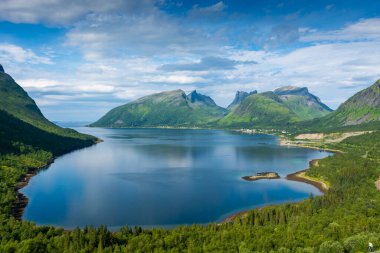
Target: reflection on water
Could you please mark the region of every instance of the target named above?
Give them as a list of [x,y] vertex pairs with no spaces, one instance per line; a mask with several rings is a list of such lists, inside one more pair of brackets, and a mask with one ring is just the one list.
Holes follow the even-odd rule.
[[111,227],[126,225],[164,225],[202,223],[217,221],[231,212],[269,204],[298,200],[308,197],[311,193],[315,195],[320,194],[314,187],[303,183],[288,181],[284,179],[249,182],[241,180],[242,176],[249,175],[264,171],[276,171],[282,176],[307,167],[309,160],[327,156],[328,153],[315,150],[280,146],[276,137],[268,135],[244,135],[226,131],[204,130],[136,129],[120,129],[78,128],[79,131],[95,135],[106,141],[91,147],[76,151],[58,158],[50,167],[33,178],[28,186],[22,190],[30,200],[23,217],[39,224],[48,224],[71,228],[77,226],[106,224]]

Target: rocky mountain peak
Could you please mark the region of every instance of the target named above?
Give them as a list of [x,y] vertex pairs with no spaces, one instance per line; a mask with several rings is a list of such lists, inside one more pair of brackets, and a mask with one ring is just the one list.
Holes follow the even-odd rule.
[[198,102],[210,104],[215,104],[215,103],[209,96],[203,95],[199,93],[195,90],[194,90],[187,95],[187,99],[190,100],[191,103],[195,103]]
[[0,64],[0,73],[5,73],[3,66]]
[[195,98],[199,97],[200,94],[196,92],[198,91],[195,90],[191,91],[188,95],[188,97],[192,98],[196,99]]
[[249,93],[244,91],[237,91],[234,99],[228,107],[228,109],[232,109],[232,108],[237,106],[238,105],[247,97],[254,94],[257,94],[257,91],[255,90],[250,92]]
[[305,96],[310,94],[307,87],[288,86],[285,86],[280,88],[279,88],[274,91],[275,94],[280,96],[283,95],[294,95]]

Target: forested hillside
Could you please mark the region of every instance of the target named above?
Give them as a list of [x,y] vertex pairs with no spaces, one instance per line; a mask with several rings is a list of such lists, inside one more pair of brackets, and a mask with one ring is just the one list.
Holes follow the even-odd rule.
[[[13,231],[7,231],[6,223],[11,222],[16,225],[21,223],[13,218],[12,215],[15,211],[15,204],[18,199],[17,188],[18,183],[24,179],[26,174],[33,173],[46,166],[53,161],[54,157],[71,151],[80,148],[92,145],[99,140],[92,136],[81,134],[73,130],[60,128],[46,119],[41,112],[34,101],[27,94],[8,74],[4,73],[4,69],[1,66],[0,71],[0,221],[0,230],[4,232],[0,237],[0,252],[13,252],[16,250],[4,248],[4,240],[12,235]],[[43,252],[36,247],[34,250],[27,250],[20,248],[19,252]]]

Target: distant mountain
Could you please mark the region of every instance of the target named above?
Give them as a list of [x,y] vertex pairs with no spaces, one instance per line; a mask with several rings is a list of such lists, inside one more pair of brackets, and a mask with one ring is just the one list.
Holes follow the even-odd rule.
[[300,120],[298,116],[282,101],[280,97],[273,92],[265,92],[263,93],[253,94],[244,99],[240,105],[239,105],[225,117],[217,122],[218,125],[224,127],[274,127],[286,125]]
[[257,90],[250,92],[249,93],[244,91],[237,91],[234,99],[231,103],[227,108],[228,111],[232,111],[233,110],[247,97],[253,94],[257,94]]
[[315,118],[324,116],[328,114],[332,111],[327,105],[323,104],[319,98],[309,92],[307,88],[305,87],[285,86],[287,87],[282,87],[275,90],[274,93],[279,96],[283,103],[287,105],[299,118],[303,120],[307,120]]
[[310,93],[307,88],[303,88],[291,86],[288,86],[279,88],[272,92],[256,93],[244,98],[227,116],[220,120],[219,120],[217,124],[224,127],[249,127],[272,128],[281,127],[305,120],[307,120],[326,115],[332,111],[329,107],[322,103],[319,98]]
[[360,129],[360,127],[368,126],[378,129],[380,128],[380,80],[379,80],[369,87],[355,94],[345,102],[335,111],[325,116],[302,124],[299,128],[306,128],[314,130],[318,130],[327,129],[356,127],[356,129]]
[[60,128],[45,118],[34,101],[28,95],[13,79],[13,78],[4,72],[4,68],[0,65],[0,145],[0,153],[8,152],[17,150],[19,146],[28,145],[38,149],[43,149],[47,151],[51,151],[55,154],[63,153],[77,148],[90,145],[96,141],[96,138],[88,135],[81,134],[71,129]]
[[209,123],[223,117],[226,113],[226,109],[218,106],[215,103],[210,97],[203,95],[194,91],[186,95],[184,91],[180,90],[175,90],[155,94],[143,97],[137,100],[115,108],[110,111],[96,122],[90,125],[94,127],[143,127],[166,126],[196,126]]

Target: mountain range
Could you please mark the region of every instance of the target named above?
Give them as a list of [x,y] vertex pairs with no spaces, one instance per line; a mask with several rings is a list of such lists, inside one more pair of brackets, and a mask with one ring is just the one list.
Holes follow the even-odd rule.
[[309,92],[307,88],[288,86],[268,92],[259,93],[256,91],[248,92],[240,91],[236,92],[235,98],[227,108],[223,108],[219,106],[209,97],[194,91],[187,95],[181,90],[177,90],[158,93],[143,97],[139,99],[113,109],[97,121],[89,126],[98,127],[150,127],[177,126],[220,127],[224,128],[245,127],[276,127],[288,125],[293,123],[312,119],[326,115],[332,111],[329,107],[322,103],[319,98]]
[[270,128],[286,126],[298,122],[320,117],[326,115],[332,111],[329,107],[322,103],[319,98],[309,92],[307,88],[303,87],[286,86],[275,90],[261,93],[255,93],[248,96],[227,115],[218,121],[216,125],[223,127],[251,127]]
[[[380,128],[380,80],[369,87],[359,92],[347,100],[334,112],[316,96],[310,93],[306,87],[284,86],[273,91],[261,92],[254,91],[248,92],[238,91],[233,100],[227,108],[220,107],[208,96],[200,94],[195,90],[187,94],[182,90],[167,91],[149,95],[112,109],[97,121],[91,124],[92,127],[202,127],[225,128],[264,128],[288,129],[300,131],[318,131],[341,128]],[[81,134],[71,129],[59,127],[45,118],[32,98],[5,72],[4,68],[0,65],[0,134],[0,152],[19,149],[20,144],[29,145],[38,149],[44,149],[51,150],[57,154],[96,142],[97,138],[87,135]],[[64,143],[64,145],[55,145],[56,142]]]

